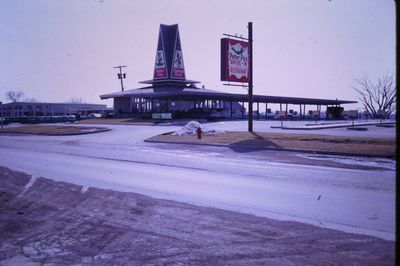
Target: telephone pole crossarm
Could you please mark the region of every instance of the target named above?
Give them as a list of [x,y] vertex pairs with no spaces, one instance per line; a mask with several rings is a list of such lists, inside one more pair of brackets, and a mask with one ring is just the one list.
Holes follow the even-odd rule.
[[126,73],[122,73],[122,68],[128,67],[126,66],[128,65],[125,65],[121,66],[117,66],[112,68],[117,68],[119,69],[118,78],[119,80],[120,78],[121,84],[121,90],[124,91],[123,80],[124,79],[126,78]]

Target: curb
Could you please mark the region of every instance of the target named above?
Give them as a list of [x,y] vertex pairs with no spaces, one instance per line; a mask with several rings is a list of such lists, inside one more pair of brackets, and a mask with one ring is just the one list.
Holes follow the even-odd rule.
[[228,148],[232,147],[251,148],[255,148],[258,150],[284,151],[293,152],[297,152],[315,154],[333,155],[344,156],[364,157],[371,158],[377,158],[396,159],[396,155],[391,156],[391,155],[366,154],[354,153],[333,152],[325,151],[318,151],[299,149],[291,149],[279,148],[267,147],[263,147],[248,145],[238,145],[232,144],[234,145],[218,144],[201,143],[179,142],[171,142],[145,139],[144,142],[153,143],[173,144],[188,145],[206,146],[217,147],[224,147]]
[[14,132],[1,132],[0,130],[0,134],[4,134],[21,135],[33,135],[50,136],[63,136],[80,135],[91,134],[105,132],[113,130],[111,129],[101,129],[103,130],[99,130],[91,132],[86,132],[68,133],[55,134],[49,133],[34,133],[26,132],[28,133]]

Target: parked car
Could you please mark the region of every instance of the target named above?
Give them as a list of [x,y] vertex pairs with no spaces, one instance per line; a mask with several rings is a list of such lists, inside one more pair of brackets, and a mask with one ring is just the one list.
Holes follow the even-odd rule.
[[100,118],[103,116],[99,113],[90,113],[92,114],[88,114],[87,117],[92,118]]

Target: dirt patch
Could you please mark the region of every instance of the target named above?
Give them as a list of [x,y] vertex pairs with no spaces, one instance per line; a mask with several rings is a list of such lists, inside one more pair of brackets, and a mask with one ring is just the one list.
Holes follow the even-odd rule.
[[128,264],[139,265],[181,264],[202,265],[319,265],[328,263],[332,265],[394,265],[395,242],[367,236],[345,233],[295,222],[279,221],[233,212],[156,199],[138,194],[93,188],[83,191],[81,186],[39,178],[24,192],[25,187],[30,181],[30,176],[0,167],[0,242],[0,265],[44,264],[63,265],[124,265]]
[[87,134],[94,133],[103,132],[111,130],[111,129],[103,127],[96,127],[74,126],[50,125],[22,125],[24,126],[8,128],[3,128],[0,133],[9,133],[26,134],[49,135],[68,135]]
[[335,136],[312,134],[266,133],[268,132],[239,132],[229,131],[221,135],[204,135],[201,139],[197,139],[197,136],[189,135],[182,136],[166,135],[159,135],[146,139],[146,141],[197,144],[207,144],[229,146],[251,146],[259,148],[277,148],[286,149],[305,150],[319,152],[327,152],[345,154],[349,154],[372,155],[388,157],[395,157],[395,152],[396,142],[394,139],[376,138],[352,137]]

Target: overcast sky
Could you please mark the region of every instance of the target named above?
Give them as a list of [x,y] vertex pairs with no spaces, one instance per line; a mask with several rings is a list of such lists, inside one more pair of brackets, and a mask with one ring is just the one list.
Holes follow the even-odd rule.
[[367,76],[374,80],[386,73],[395,73],[395,5],[393,0],[262,0],[258,1],[214,0],[191,1],[179,0],[157,1],[133,0],[1,0],[0,8],[0,101],[6,102],[5,93],[9,90],[24,91],[25,97],[48,102],[65,102],[73,98],[81,98],[86,102],[112,105],[112,100],[101,101],[99,95],[119,91],[120,85],[114,66],[127,64],[125,84],[126,89],[140,88],[138,81],[152,79],[159,24],[179,24],[186,74],[186,78],[201,81],[206,88],[227,92],[246,93],[241,87],[225,87],[220,80],[220,39],[223,33],[236,34],[247,36],[247,22],[253,22],[254,50],[254,94],[335,99],[357,100],[357,95],[352,88],[355,78]]

